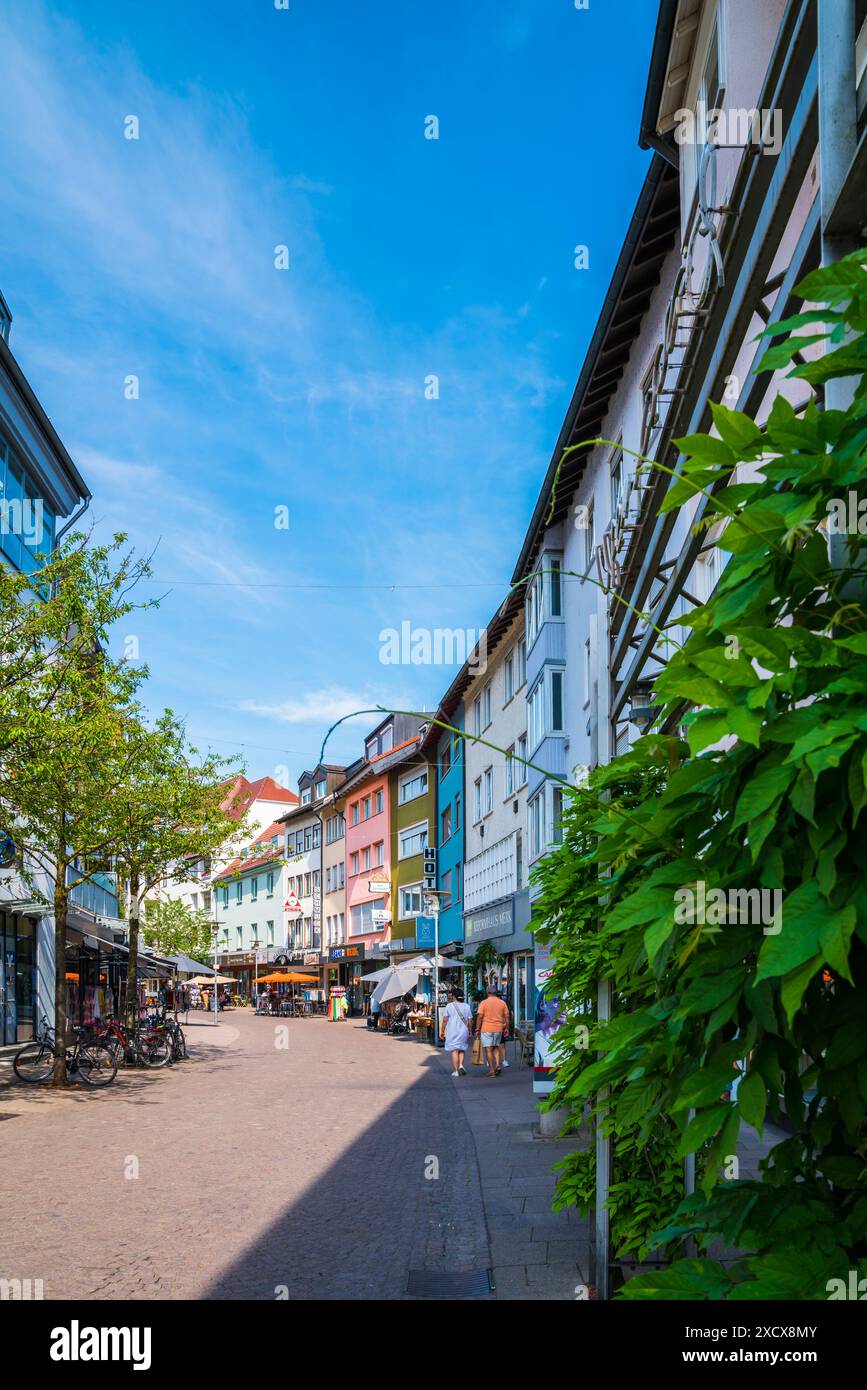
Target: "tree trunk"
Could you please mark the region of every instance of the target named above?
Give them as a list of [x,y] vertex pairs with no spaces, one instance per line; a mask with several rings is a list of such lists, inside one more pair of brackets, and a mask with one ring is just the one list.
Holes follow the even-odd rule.
[[55,871],[54,908],[55,924],[55,1049],[51,1086],[63,1088],[68,1084],[66,1057],[67,1000],[66,961],[66,942],[68,899],[68,891],[66,885],[66,859],[59,859]]
[[130,874],[129,887],[129,933],[128,942],[129,950],[127,976],[126,1021],[129,1028],[133,1029],[138,1021],[137,972],[140,909],[140,882],[138,873],[134,871]]

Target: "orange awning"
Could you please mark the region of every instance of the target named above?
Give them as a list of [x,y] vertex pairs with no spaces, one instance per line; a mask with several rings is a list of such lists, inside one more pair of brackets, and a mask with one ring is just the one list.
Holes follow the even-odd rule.
[[319,975],[310,975],[293,972],[274,972],[270,974],[258,977],[258,983],[319,983]]

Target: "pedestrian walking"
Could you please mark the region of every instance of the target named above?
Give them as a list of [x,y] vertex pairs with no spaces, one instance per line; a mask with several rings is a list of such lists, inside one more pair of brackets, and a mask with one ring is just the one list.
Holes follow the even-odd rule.
[[379,1000],[371,996],[369,1003],[369,1015],[368,1022],[370,1027],[375,1030],[378,1028],[381,1006]]
[[471,1009],[463,1000],[463,992],[455,986],[449,993],[449,1001],[442,1017],[440,1036],[444,1039],[445,1048],[451,1052],[453,1068],[452,1077],[465,1076],[464,1057],[469,1045],[469,1038],[472,1015]]
[[480,1003],[475,1020],[475,1035],[480,1036],[486,1059],[488,1076],[496,1076],[500,1074],[499,1054],[503,1036],[503,1031],[508,1029],[509,1021],[509,1011],[507,1006],[499,995],[495,986],[492,984],[487,987],[487,997]]
[[509,1064],[506,1053],[506,1045],[510,1035],[511,1027],[511,1012],[509,1008],[507,1000],[498,991],[498,996],[504,1004],[506,1011],[506,1023],[503,1031],[502,1040],[500,1044],[498,1060],[501,1068],[508,1068]]

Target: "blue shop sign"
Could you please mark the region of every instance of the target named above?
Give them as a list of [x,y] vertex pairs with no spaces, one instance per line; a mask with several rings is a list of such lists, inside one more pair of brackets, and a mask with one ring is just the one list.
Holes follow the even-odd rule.
[[416,947],[420,949],[433,949],[435,945],[435,921],[433,916],[416,916]]

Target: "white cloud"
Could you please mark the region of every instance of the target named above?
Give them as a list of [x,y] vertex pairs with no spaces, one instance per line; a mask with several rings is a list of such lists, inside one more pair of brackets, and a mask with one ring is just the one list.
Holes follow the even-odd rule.
[[276,704],[267,704],[252,700],[242,701],[240,707],[243,711],[270,718],[282,723],[295,724],[326,725],[356,714],[356,718],[365,722],[375,722],[376,715],[371,713],[380,702],[368,693],[361,693],[332,686],[323,689],[311,691]]

